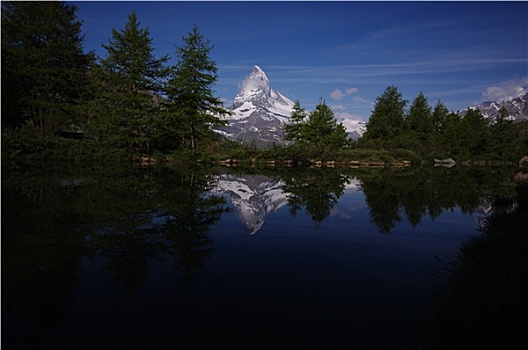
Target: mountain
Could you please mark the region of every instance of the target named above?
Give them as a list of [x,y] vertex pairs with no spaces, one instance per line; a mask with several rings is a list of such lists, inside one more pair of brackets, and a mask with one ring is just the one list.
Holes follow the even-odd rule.
[[520,122],[528,120],[528,93],[509,100],[501,102],[494,101],[490,101],[484,102],[479,105],[469,107],[457,113],[464,117],[469,109],[479,109],[485,118],[487,118],[490,122],[494,122],[499,114],[501,107],[505,107],[508,112],[509,119]]
[[287,199],[286,195],[282,190],[282,182],[261,175],[251,176],[248,175],[240,176],[222,174],[216,178],[216,185],[211,192],[222,195],[226,197],[236,209],[238,218],[245,223],[251,235],[255,234],[263,225],[268,214],[278,209],[287,204]]
[[230,139],[242,141],[244,144],[249,145],[253,142],[257,147],[262,148],[271,145],[272,143],[283,144],[282,137],[282,128],[289,120],[294,104],[291,100],[275,90],[271,86],[268,78],[262,69],[258,66],[254,66],[252,71],[244,80],[238,93],[235,97],[232,105],[226,108],[232,111],[233,115],[226,118],[229,122],[228,126],[220,128],[216,130]]

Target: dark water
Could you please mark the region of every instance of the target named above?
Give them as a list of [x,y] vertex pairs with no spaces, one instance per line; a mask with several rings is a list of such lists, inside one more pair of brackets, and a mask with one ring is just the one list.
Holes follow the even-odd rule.
[[227,349],[268,348],[277,349],[418,349],[426,346],[425,331],[437,287],[446,282],[445,267],[458,256],[462,243],[478,235],[479,222],[499,207],[511,210],[512,200],[496,200],[512,197],[511,169],[317,169],[251,170],[178,166],[146,168],[128,165],[50,166],[5,166],[2,172],[2,349],[127,349],[134,348]]

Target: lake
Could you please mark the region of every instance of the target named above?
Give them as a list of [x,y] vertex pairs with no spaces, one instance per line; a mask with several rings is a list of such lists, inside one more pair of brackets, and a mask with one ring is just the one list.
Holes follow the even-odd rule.
[[2,349],[122,349],[129,348],[234,349],[260,348],[287,349],[424,349],[431,310],[443,285],[447,283],[449,266],[457,259],[462,245],[473,237],[479,237],[482,221],[498,209],[510,213],[516,209],[512,169],[479,167],[376,169],[343,169],[189,167],[180,165],[142,167],[131,164],[89,165],[58,164],[2,165]]

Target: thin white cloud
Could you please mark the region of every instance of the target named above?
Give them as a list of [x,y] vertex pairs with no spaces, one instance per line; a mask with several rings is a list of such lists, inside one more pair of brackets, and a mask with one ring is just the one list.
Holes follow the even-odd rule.
[[360,103],[367,103],[368,101],[363,98],[359,96],[354,96],[352,99],[353,102]]
[[518,97],[528,92],[528,77],[523,77],[523,78],[507,80],[508,81],[503,81],[495,85],[489,86],[482,94],[482,99],[489,101],[495,101],[500,102]]
[[358,92],[358,89],[354,87],[350,88],[348,88],[343,91],[337,88],[333,91],[330,94],[330,98],[334,99],[332,100],[340,101],[345,97],[347,96],[355,93]]
[[345,98],[345,93],[343,93],[340,89],[336,89],[330,93],[330,98],[332,98],[334,100],[339,101],[343,99],[344,96]]

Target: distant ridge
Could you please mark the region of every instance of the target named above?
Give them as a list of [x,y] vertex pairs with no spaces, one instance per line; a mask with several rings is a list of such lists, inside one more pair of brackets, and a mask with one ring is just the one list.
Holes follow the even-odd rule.
[[503,107],[507,109],[509,119],[518,122],[528,120],[528,93],[524,93],[524,94],[509,100],[501,102],[493,101],[487,101],[475,106],[471,106],[458,112],[459,115],[464,116],[466,115],[469,109],[479,109],[485,118],[491,123],[495,122],[501,108]]

